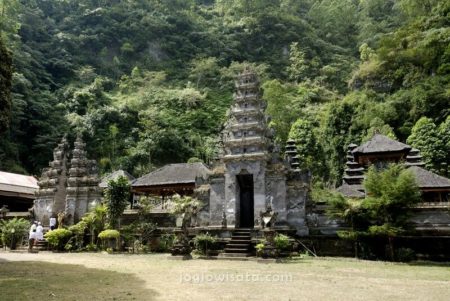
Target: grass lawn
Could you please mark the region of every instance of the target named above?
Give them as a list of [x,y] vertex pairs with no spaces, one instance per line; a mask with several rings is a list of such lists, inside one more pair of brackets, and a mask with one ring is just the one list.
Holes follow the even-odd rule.
[[254,262],[203,260],[177,261],[167,260],[167,255],[112,255],[96,253],[84,253],[74,254],[42,252],[38,254],[24,254],[0,252],[0,300],[250,300],[398,300],[450,300],[450,265],[426,263],[404,264],[366,261],[344,258],[314,258],[302,259],[280,264],[262,264]]

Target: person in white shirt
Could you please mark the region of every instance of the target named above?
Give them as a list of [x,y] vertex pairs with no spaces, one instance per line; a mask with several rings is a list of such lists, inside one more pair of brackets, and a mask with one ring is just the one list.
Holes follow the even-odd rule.
[[38,221],[38,224],[36,228],[36,241],[42,240],[44,239],[43,232],[43,228],[40,221],[39,223]]
[[31,252],[36,239],[37,224],[36,220],[31,226],[30,228],[29,235],[29,249],[28,247],[29,252]]
[[56,217],[52,216],[51,218],[50,216],[49,223],[50,229],[51,231],[55,229],[56,228],[56,224],[57,222]]

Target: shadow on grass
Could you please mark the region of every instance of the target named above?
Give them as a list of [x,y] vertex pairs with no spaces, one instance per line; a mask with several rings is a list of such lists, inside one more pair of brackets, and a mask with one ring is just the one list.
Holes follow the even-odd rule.
[[11,262],[2,260],[0,263],[0,296],[1,301],[18,300],[89,300],[93,301],[100,300],[154,300],[157,294],[155,291],[145,288],[145,282],[133,275],[128,274],[89,268],[77,265],[59,264],[40,262]]
[[411,266],[416,266],[433,267],[445,267],[449,268],[450,266],[450,262],[442,262],[424,261],[412,261],[414,262],[410,262],[404,263]]

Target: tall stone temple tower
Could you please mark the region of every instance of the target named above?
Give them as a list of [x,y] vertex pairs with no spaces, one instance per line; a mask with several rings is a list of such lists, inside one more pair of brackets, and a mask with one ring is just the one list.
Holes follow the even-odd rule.
[[[99,181],[97,173],[97,168],[95,160],[88,160],[86,156],[85,145],[79,135],[75,141],[73,150],[69,153],[69,145],[65,136],[55,149],[53,153],[54,160],[50,163],[48,168],[44,168],[38,183],[39,187],[33,207],[36,220],[42,221],[44,225],[48,225],[49,218],[56,215],[61,212],[65,213],[64,223],[69,225],[79,221],[84,214],[92,207],[101,202],[101,190],[98,185]],[[69,155],[71,153],[72,157],[69,164]]]
[[209,225],[220,225],[225,215],[228,225],[238,228],[252,228],[261,226],[260,213],[265,211],[269,205],[278,215],[277,226],[294,228],[301,234],[307,231],[305,223],[305,204],[308,187],[308,179],[300,176],[300,172],[298,168],[280,160],[276,145],[273,142],[273,134],[267,125],[267,118],[265,114],[266,104],[261,98],[259,82],[256,74],[251,69],[245,69],[238,77],[235,84],[236,90],[233,103],[222,136],[223,147],[220,166],[216,167],[209,179]]

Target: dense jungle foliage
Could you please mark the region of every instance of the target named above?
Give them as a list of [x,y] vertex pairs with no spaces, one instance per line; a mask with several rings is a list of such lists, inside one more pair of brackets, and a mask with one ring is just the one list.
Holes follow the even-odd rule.
[[[378,131],[419,148],[429,168],[445,174],[450,160],[450,2],[442,0],[139,0],[0,0],[0,22],[1,38],[13,54],[12,105],[9,111],[7,93],[1,92],[0,121],[10,120],[9,128],[0,136],[0,170],[37,174],[51,160],[52,150],[64,133],[82,131],[88,145],[90,157],[98,160],[102,173],[122,167],[137,176],[168,162],[185,162],[194,157],[208,162],[216,156],[218,137],[232,99],[234,75],[246,64],[251,64],[258,72],[277,142],[282,147],[288,137],[297,139],[303,167],[312,169],[316,177],[335,184],[340,182],[347,144],[362,142]],[[1,46],[1,73],[11,70]]]

